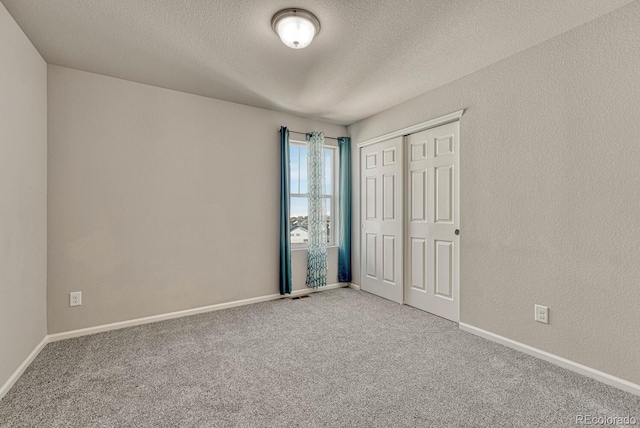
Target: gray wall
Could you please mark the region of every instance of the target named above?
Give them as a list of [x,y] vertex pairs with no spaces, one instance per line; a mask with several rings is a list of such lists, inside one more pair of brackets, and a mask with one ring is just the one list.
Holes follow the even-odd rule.
[[47,228],[46,210],[47,192],[47,135],[46,64],[39,54],[3,6],[0,3],[0,386],[4,384],[47,333],[46,318],[46,250]]
[[[346,135],[346,128],[265,110],[216,100],[50,65],[48,74],[49,114],[49,224],[48,317],[50,334],[201,306],[278,293],[279,227],[279,127],[284,124],[294,130],[323,130],[330,136]],[[294,289],[304,289],[305,251],[293,252]],[[331,248],[328,284],[337,282],[337,251]],[[70,308],[68,303],[70,291],[83,291],[83,306]]]
[[[461,121],[461,321],[639,384],[640,261],[640,1],[630,5],[452,83],[348,127],[353,144],[463,108],[467,110]],[[550,306],[550,325],[533,322],[534,303]],[[360,283],[359,250],[354,255],[354,283]],[[357,184],[358,152],[354,149],[354,179]],[[355,227],[354,243],[359,243],[359,227]],[[356,216],[359,193],[357,188],[354,197]]]

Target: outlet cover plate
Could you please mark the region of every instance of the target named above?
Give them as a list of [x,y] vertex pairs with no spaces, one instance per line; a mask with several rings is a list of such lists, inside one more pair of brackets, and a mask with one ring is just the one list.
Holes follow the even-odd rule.
[[79,292],[71,292],[70,295],[70,300],[69,304],[72,308],[74,306],[78,306],[82,305],[82,292],[78,291]]
[[535,305],[535,321],[536,321],[547,324],[549,323],[549,319],[548,312],[549,312],[548,307],[540,305]]

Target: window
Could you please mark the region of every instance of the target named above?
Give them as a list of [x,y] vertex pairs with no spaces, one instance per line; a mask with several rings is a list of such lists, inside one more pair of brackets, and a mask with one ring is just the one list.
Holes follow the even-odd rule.
[[[307,174],[307,148],[306,143],[298,141],[290,141],[290,148],[290,232],[290,237],[292,248],[303,248],[308,245],[308,197]],[[324,166],[325,170],[325,208],[327,219],[327,239],[328,245],[335,245],[336,218],[337,211],[336,202],[337,147],[325,146]]]

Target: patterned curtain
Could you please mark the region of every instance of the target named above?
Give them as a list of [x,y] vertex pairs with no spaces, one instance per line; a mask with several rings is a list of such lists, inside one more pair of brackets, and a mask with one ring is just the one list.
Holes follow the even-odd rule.
[[327,236],[326,203],[324,192],[325,185],[324,174],[324,133],[314,132],[307,134],[307,164],[309,207],[308,227],[309,239],[306,285],[315,288],[326,285],[327,265]]

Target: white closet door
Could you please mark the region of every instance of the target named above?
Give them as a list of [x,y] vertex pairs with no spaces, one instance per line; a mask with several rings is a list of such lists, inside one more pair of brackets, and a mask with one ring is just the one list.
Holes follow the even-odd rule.
[[408,160],[407,187],[407,207],[406,222],[407,226],[406,247],[405,303],[415,307],[453,321],[459,322],[459,139],[459,121],[448,124],[407,136],[407,156]]
[[397,138],[363,147],[360,151],[361,191],[361,241],[362,263],[362,289],[398,303],[403,303],[403,266],[402,262],[403,240],[403,215],[402,210],[403,180],[402,155],[403,137]]

